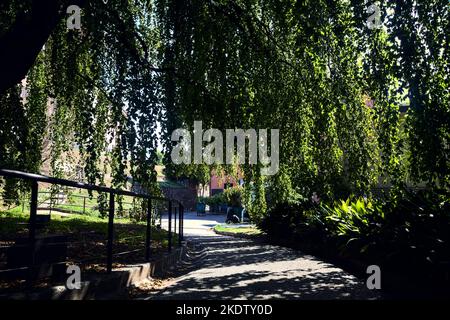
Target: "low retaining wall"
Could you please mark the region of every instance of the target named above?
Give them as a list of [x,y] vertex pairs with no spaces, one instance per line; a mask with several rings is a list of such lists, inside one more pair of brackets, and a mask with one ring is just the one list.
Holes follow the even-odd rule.
[[12,294],[6,294],[0,295],[0,300],[85,300],[96,299],[100,300],[111,299],[123,299],[127,298],[129,287],[149,278],[156,276],[162,276],[179,262],[185,258],[187,251],[185,242],[182,247],[174,248],[172,252],[167,254],[160,259],[152,262],[134,265],[126,267],[114,269],[111,274],[89,274],[81,283],[81,288],[69,290],[64,286],[58,286],[27,292],[20,292]]

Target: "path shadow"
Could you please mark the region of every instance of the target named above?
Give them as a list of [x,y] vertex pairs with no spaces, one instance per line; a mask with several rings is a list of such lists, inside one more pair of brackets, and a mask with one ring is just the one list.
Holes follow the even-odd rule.
[[362,281],[334,266],[297,251],[277,246],[261,244],[252,240],[227,237],[198,237],[191,239],[204,248],[205,254],[197,265],[198,269],[181,278],[175,283],[153,298],[158,299],[186,299],[190,300],[205,299],[372,299],[379,298],[376,293],[367,289]]

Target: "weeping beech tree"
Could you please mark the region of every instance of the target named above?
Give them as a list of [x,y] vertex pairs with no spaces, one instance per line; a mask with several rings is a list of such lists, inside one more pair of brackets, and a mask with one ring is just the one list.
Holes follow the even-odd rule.
[[[102,183],[105,155],[109,158],[113,173],[113,186],[122,187],[126,180],[125,171],[130,163],[132,176],[151,192],[156,191],[156,174],[154,170],[157,143],[156,134],[157,120],[161,113],[157,73],[161,71],[152,65],[158,58],[160,43],[153,3],[142,3],[122,1],[111,1],[106,4],[101,1],[83,1],[78,3],[83,9],[81,30],[67,30],[65,12],[68,2],[54,0],[53,7],[59,8],[53,12],[60,17],[48,36],[26,76],[26,102],[20,105],[21,84],[13,85],[2,93],[2,108],[8,108],[8,112],[2,112],[1,149],[1,166],[35,172],[39,170],[42,159],[31,154],[41,154],[42,141],[47,134],[51,142],[52,175],[61,175],[63,163],[61,159],[64,153],[76,144],[84,164],[88,183]],[[30,19],[36,24],[48,24],[44,15],[41,21],[37,21],[35,8],[39,13],[44,1],[28,1],[28,7],[21,1],[8,1],[1,13],[12,22],[2,27],[1,50],[4,64],[9,48],[13,53],[15,49],[7,46],[10,35],[19,32]],[[11,61],[29,58],[21,55],[10,57]],[[16,113],[21,113],[26,121],[17,117]],[[27,51],[27,44],[21,44],[22,49]]]
[[[124,185],[124,174],[129,162],[132,176],[152,192],[156,191],[157,127],[160,123],[166,155],[170,155],[172,130],[181,127],[192,129],[194,120],[203,120],[203,128],[280,128],[280,172],[272,177],[260,176],[258,166],[240,165],[246,181],[246,201],[255,216],[265,210],[267,193],[273,201],[309,197],[315,192],[322,197],[335,198],[354,192],[366,192],[379,183],[389,183],[399,187],[408,182],[426,182],[432,187],[449,187],[449,129],[450,119],[449,66],[449,7],[448,0],[376,1],[381,16],[376,28],[369,28],[367,21],[374,18],[367,11],[369,1],[345,0],[278,1],[266,0],[196,0],[178,1],[168,0],[140,1],[124,0],[94,1],[75,1],[83,10],[81,31],[67,30],[65,11],[68,1],[9,0],[1,4],[0,45],[0,66],[7,71],[0,84],[1,97],[0,166],[38,172],[43,138],[49,128],[52,151],[52,167],[57,173],[61,155],[75,142],[81,149],[89,182],[98,182],[102,176],[104,147],[113,146],[110,152],[115,186]],[[209,175],[204,165],[174,166],[166,156],[169,171],[175,174],[199,175],[203,179]],[[18,82],[26,76],[26,103],[19,98],[24,85]],[[215,170],[236,171],[234,166],[216,165]],[[51,116],[46,112],[49,98],[53,101]]]

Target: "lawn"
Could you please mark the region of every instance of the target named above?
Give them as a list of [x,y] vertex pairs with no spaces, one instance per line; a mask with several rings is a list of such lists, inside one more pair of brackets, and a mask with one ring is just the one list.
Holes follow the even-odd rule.
[[[68,216],[63,216],[53,213],[50,222],[38,229],[37,235],[66,235],[68,238],[68,260],[75,262],[87,262],[94,264],[105,264],[108,223],[108,220],[93,216],[73,214]],[[143,262],[144,254],[146,227],[145,222],[134,222],[125,218],[120,219],[116,219],[114,223],[114,245],[113,250],[115,255],[114,262],[121,264]],[[13,211],[2,211],[0,214],[0,247],[4,247],[10,245],[18,238],[25,238],[28,234],[28,223],[29,215]],[[166,250],[168,244],[167,231],[152,226],[152,243],[151,247],[153,256],[157,256]],[[177,244],[177,236],[174,235],[172,243]],[[129,254],[119,255],[119,253],[137,251]]]
[[214,227],[214,231],[221,232],[225,232],[232,235],[236,235],[255,236],[262,235],[262,231],[260,230],[255,226],[251,225],[248,226],[236,225],[219,224]]
[[[93,192],[92,198],[89,194],[87,190],[78,189],[64,192],[66,195],[64,202],[53,203],[52,207],[55,208],[60,209],[64,212],[79,214],[85,214],[95,216],[99,215],[97,196],[98,196],[98,192]],[[49,203],[51,198],[50,189],[43,190],[40,190],[38,197],[38,207],[44,208],[48,208],[50,207]],[[122,203],[123,215],[126,215],[133,207],[133,197],[123,196],[122,199]],[[21,204],[10,209],[7,211],[21,212],[25,212],[29,210],[29,199],[27,199],[23,205]],[[116,208],[119,209],[119,204],[116,198]]]

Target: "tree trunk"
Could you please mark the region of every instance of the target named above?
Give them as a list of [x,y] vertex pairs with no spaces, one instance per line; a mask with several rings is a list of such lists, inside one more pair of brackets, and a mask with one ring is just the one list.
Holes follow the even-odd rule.
[[83,0],[74,0],[70,1],[64,0],[33,0],[30,9],[27,13],[23,12],[17,12],[15,21],[9,30],[4,34],[0,38],[0,95],[24,79],[28,71],[33,65],[39,53],[55,28],[61,19],[65,16],[68,4],[76,4],[81,6],[87,1]]

